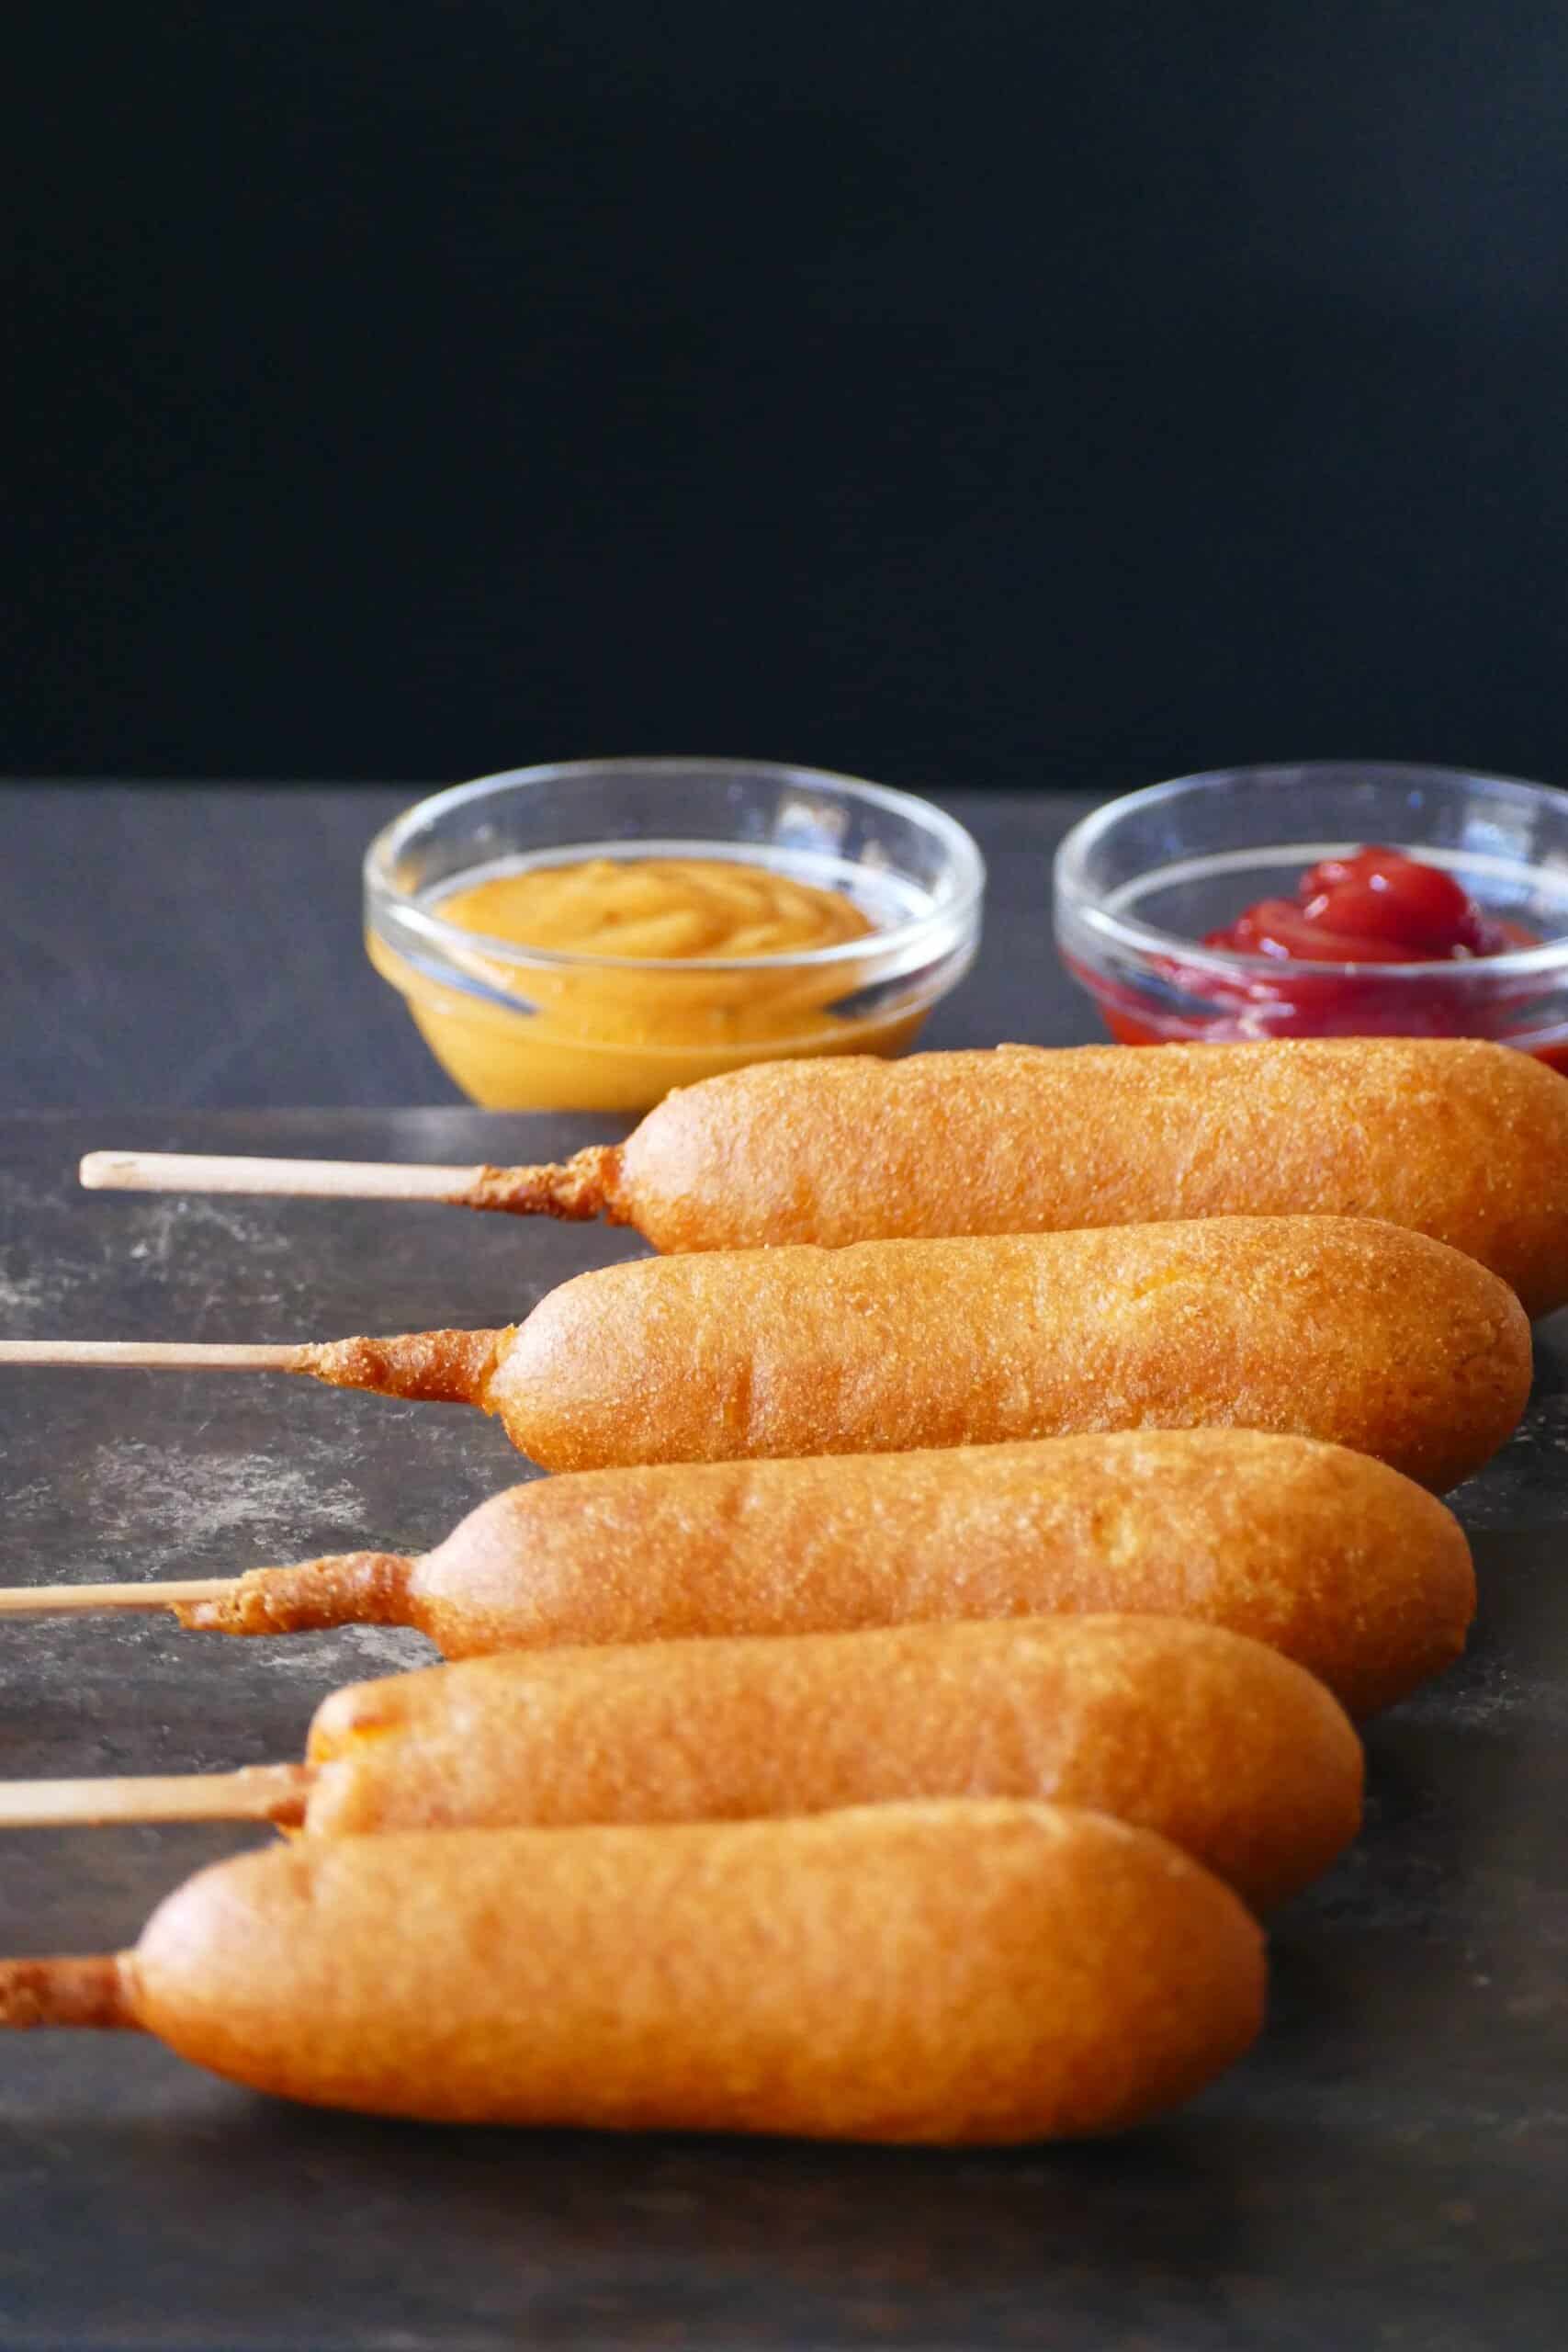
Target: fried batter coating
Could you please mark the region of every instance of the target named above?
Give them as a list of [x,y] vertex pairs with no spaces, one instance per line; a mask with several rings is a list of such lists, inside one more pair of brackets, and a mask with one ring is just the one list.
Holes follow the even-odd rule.
[[911,1626],[852,1634],[668,1643],[505,1655],[348,1687],[318,1709],[307,1752],[313,1772],[302,1826],[312,1836],[454,1827],[558,1826],[769,1817],[918,1798],[1010,1796],[1083,1805],[1161,1833],[1258,1905],[1268,1906],[1312,1882],[1358,1832],[1362,1772],[1360,1746],[1343,1711],[1313,1677],[1253,1640],[1168,1617],[1101,1616]]
[[1529,1326],[1512,1292],[1471,1259],[1414,1232],[1364,1219],[1235,1218],[1049,1234],[699,1254],[621,1264],[579,1276],[551,1292],[502,1344],[479,1400],[546,1469],[940,1447],[1137,1427],[1247,1426],[1317,1437],[1374,1455],[1439,1491],[1476,1471],[1515,1429],[1527,1401],[1531,1364]]
[[[469,1830],[311,1841],[245,1855],[202,1872],[165,1902],[118,1971],[126,2016],[196,2063],[256,2088],[314,2104],[443,2121],[720,2131],[902,2143],[1000,2143],[1121,2128],[1190,2096],[1246,2050],[1261,2023],[1264,1965],[1258,1928],[1235,1894],[1161,1838],[1096,1814],[1030,1804],[955,1802],[865,1808],[782,1821],[632,1828]],[[37,1962],[27,1997],[47,2016],[48,1983]]]

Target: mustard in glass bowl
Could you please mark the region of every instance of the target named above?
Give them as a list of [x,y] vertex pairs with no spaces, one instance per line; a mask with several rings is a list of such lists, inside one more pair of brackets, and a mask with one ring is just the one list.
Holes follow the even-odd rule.
[[903,1050],[974,960],[986,874],[976,842],[955,820],[913,796],[822,772],[759,763],[695,759],[621,759],[515,769],[444,792],[410,808],[372,842],[365,862],[367,948],[376,967],[399,990],[436,1059],[468,1098],[488,1108],[642,1112],[676,1086],[759,1059]]

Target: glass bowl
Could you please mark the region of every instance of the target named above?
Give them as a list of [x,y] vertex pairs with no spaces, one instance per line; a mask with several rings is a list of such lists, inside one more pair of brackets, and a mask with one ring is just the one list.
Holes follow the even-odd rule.
[[[1221,770],[1158,785],[1115,800],[1079,823],[1062,842],[1054,867],[1057,950],[1120,1042],[1236,1041],[1280,1036],[1391,1034],[1480,1036],[1515,1045],[1568,1069],[1568,794],[1549,786],[1412,764],[1333,762]],[[1481,907],[1540,934],[1540,946],[1469,960],[1404,964],[1293,961],[1202,946],[1202,938],[1262,897],[1292,897],[1300,876],[1318,860],[1371,843],[1394,847],[1454,875]]]
[[[408,809],[371,842],[364,865],[367,952],[400,992],[435,1057],[468,1098],[488,1108],[641,1112],[677,1085],[757,1060],[850,1052],[892,1054],[909,1045],[935,1004],[969,969],[978,941],[985,872],[978,848],[963,826],[924,800],[859,780],[788,765],[713,759],[657,758],[574,762],[510,771],[449,789]],[[655,857],[744,860],[844,894],[874,925],[866,935],[784,956],[677,958],[620,957],[537,949],[479,934],[443,919],[441,905],[456,892],[531,866]]]

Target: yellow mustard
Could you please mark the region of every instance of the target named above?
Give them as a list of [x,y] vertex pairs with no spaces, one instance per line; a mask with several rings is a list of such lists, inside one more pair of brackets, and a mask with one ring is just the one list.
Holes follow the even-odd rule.
[[[463,959],[475,976],[519,999],[516,1011],[479,1001],[413,969],[373,936],[367,943],[373,962],[407,999],[414,1020],[442,1066],[470,1098],[488,1108],[643,1110],[674,1087],[756,1059],[852,1052],[894,1053],[912,1039],[924,1012],[845,1019],[829,1009],[863,983],[853,957],[817,969],[797,965],[729,972],[679,968],[694,958],[794,957],[873,934],[873,924],[847,897],[761,865],[727,858],[593,858],[495,876],[441,899],[434,911],[459,930],[527,949],[616,959],[618,964],[516,968],[476,950]],[[650,968],[618,968],[626,958]]]

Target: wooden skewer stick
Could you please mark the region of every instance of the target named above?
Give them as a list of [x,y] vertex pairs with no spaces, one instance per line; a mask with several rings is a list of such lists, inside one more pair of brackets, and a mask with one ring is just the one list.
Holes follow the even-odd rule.
[[416,1562],[403,1555],[362,1551],[253,1569],[238,1577],[180,1581],[77,1584],[0,1589],[0,1618],[43,1613],[86,1613],[98,1611],[172,1611],[186,1629],[250,1635],[326,1630],[351,1624],[418,1625],[420,1614],[409,1590]]
[[111,1583],[40,1586],[0,1589],[0,1616],[48,1613],[84,1613],[106,1611],[148,1611],[207,1603],[221,1600],[231,1589],[232,1578],[209,1578],[157,1583]]
[[581,1222],[607,1213],[613,1222],[623,1222],[611,1199],[617,1153],[610,1147],[589,1147],[563,1163],[499,1167],[482,1163],[462,1166],[104,1151],[88,1154],[80,1164],[80,1182],[87,1189],[101,1189],[421,1202],[520,1215],[544,1215]]
[[0,1340],[0,1363],[98,1368],[143,1368],[292,1372],[308,1369],[309,1348],[299,1345],[158,1342],[103,1340]]
[[482,1166],[439,1166],[193,1154],[97,1151],[87,1155],[81,1162],[80,1182],[86,1189],[371,1199],[444,1201],[472,1187],[484,1174]]
[[430,1402],[481,1404],[488,1382],[511,1335],[508,1329],[440,1331],[287,1345],[39,1340],[0,1340],[0,1363],[92,1368],[284,1372],[310,1376],[331,1385]]
[[0,1830],[183,1821],[261,1821],[289,1827],[302,1824],[313,1770],[306,1765],[283,1763],[212,1774],[0,1782]]

